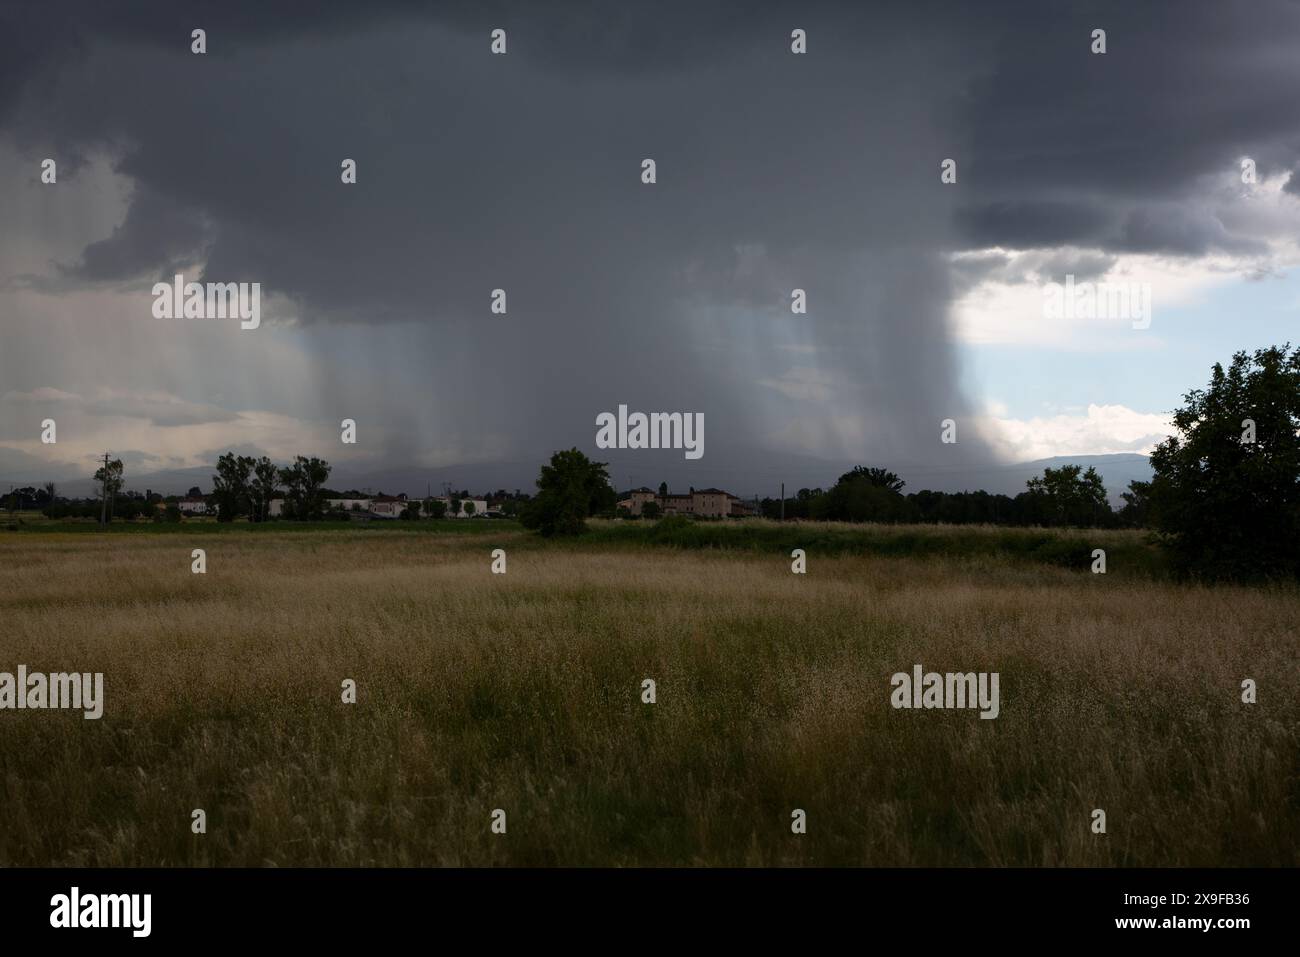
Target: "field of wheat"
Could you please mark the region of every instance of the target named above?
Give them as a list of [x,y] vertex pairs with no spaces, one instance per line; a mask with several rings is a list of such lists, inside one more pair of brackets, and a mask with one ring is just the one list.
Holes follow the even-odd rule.
[[[623,546],[598,527],[589,540],[550,546],[506,523],[476,523],[473,532],[416,528],[120,533],[0,532],[0,670],[104,672],[104,717],[93,721],[73,711],[0,710],[0,865],[1297,865],[1300,845],[1300,596],[1294,588],[1190,587],[1113,562],[1104,575],[981,551],[920,557],[809,550],[807,574],[792,574],[789,550]],[[1001,704],[996,721],[969,710],[896,710],[890,706],[891,674],[925,670],[1000,673]],[[944,530],[875,530],[854,534],[924,538]],[[193,547],[206,549],[206,574],[191,573]],[[506,574],[491,573],[493,548],[506,550]],[[1258,683],[1258,703],[1242,703],[1243,679]],[[192,833],[192,810],[205,810],[207,833]],[[1109,532],[1119,553],[1139,533]],[[806,834],[792,832],[793,810],[806,812]],[[1106,833],[1093,833],[1094,809],[1106,811]],[[356,681],[356,704],[343,702],[344,680]],[[505,811],[505,834],[492,831],[494,809]],[[643,703],[644,679],[655,681],[655,703]]]

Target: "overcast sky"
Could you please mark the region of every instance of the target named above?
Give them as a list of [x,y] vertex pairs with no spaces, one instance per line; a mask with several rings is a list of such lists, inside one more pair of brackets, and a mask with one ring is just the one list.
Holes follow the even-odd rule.
[[[750,493],[820,462],[894,466],[916,487],[957,486],[991,464],[1057,455],[1144,451],[1162,437],[1169,411],[1233,352],[1298,338],[1300,182],[1300,6],[1294,3],[1006,4],[523,3],[275,5],[183,2],[12,5],[0,15],[0,481],[86,478],[104,450],[125,459],[127,476],[212,464],[222,451],[326,457],[339,477],[471,475],[485,486],[527,486],[542,455],[572,444],[612,464],[616,485],[681,481]],[[703,413],[705,456],[596,449],[596,415],[618,408]],[[263,324],[154,318],[152,285],[180,271],[188,280],[260,282]],[[1149,284],[1152,320],[1046,317],[1043,286],[1074,281]],[[791,289],[807,290],[807,315],[790,314]],[[340,443],[341,419],[357,420],[357,444]],[[506,289],[508,313],[490,313],[492,289]],[[506,30],[507,54],[491,54],[492,29]],[[957,444],[940,443],[945,418],[958,421]],[[57,421],[57,444],[41,444],[43,419]],[[205,29],[208,53],[191,53],[192,29]],[[343,159],[357,160],[357,183],[340,182]],[[642,159],[657,161],[657,183],[641,183]],[[791,53],[793,29],[807,31],[807,54]],[[941,183],[940,164],[956,159],[957,183]],[[56,160],[57,183],[41,182],[43,159]],[[1106,53],[1091,52],[1093,29],[1106,30]]]

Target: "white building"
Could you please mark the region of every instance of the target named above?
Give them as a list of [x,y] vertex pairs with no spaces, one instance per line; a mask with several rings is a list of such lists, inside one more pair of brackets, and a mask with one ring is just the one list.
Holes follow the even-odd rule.
[[[404,493],[396,496],[382,495],[369,498],[347,499],[328,499],[325,504],[326,510],[341,509],[346,512],[366,512],[377,518],[400,518],[410,504],[420,505],[420,515],[424,517],[423,500],[411,499]],[[435,498],[447,507],[447,517],[462,518],[487,515],[488,510],[487,500],[469,498],[461,500],[460,511],[452,514],[450,498],[444,496]],[[285,499],[277,498],[269,502],[268,517],[277,518],[283,514]],[[467,506],[473,504],[472,513]]]
[[178,508],[183,514],[194,515],[198,515],[207,514],[208,508],[205,498],[188,497],[177,502]]
[[[333,498],[324,500],[324,508],[328,510],[341,509],[347,512],[370,512],[372,499],[367,498]],[[268,517],[277,518],[283,514],[285,500],[281,498],[271,499],[268,508]]]
[[369,511],[377,517],[386,518],[400,518],[407,508],[409,503],[406,495],[404,493],[397,496],[380,495],[369,500]]

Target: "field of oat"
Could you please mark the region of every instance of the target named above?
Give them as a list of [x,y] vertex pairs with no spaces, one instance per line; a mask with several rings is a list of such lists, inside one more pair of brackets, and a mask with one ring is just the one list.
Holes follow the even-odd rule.
[[[1111,557],[1105,576],[1049,559],[1096,543],[1075,533],[762,525],[731,543],[716,529],[685,548],[607,523],[579,542],[547,545],[506,522],[462,526],[311,529],[183,526],[161,532],[0,532],[0,670],[104,672],[104,718],[54,711],[0,711],[0,865],[1294,865],[1300,862],[1300,672],[1296,669],[1300,596],[1294,588],[1196,587],[1169,581],[1135,558],[1147,552],[1138,532],[1096,533]],[[981,721],[975,711],[893,710],[889,676],[919,664],[934,671],[998,671],[1001,716]],[[808,572],[790,573],[789,536],[808,539]],[[190,573],[193,547],[206,549],[207,574]],[[507,574],[491,574],[492,548],[506,550]],[[1241,702],[1244,678],[1258,682],[1258,703]],[[207,834],[190,832],[194,808],[206,810]],[[793,809],[807,812],[807,834],[791,833]],[[357,703],[342,702],[343,679],[357,681]],[[1106,834],[1091,832],[1093,809],[1106,811]],[[506,834],[490,830],[493,809],[506,811]],[[643,679],[656,681],[656,703],[642,703]],[[1042,536],[1060,536],[1062,547],[1043,553]]]

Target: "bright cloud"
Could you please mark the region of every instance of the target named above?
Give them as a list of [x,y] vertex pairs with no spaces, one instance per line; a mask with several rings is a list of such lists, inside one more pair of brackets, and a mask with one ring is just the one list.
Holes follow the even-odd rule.
[[1104,405],[1090,404],[1086,410],[1069,410],[1054,415],[1024,419],[989,414],[980,421],[984,432],[1001,445],[1007,458],[1020,461],[1067,455],[1135,452],[1146,454],[1172,431],[1169,415],[1139,412],[1121,405]]
[[[1251,236],[1240,251],[1216,251],[1194,257],[1145,253],[1105,253],[1095,249],[1061,248],[1024,250],[997,248],[961,251],[949,258],[960,292],[952,307],[954,333],[961,342],[978,345],[1009,344],[1077,350],[1140,349],[1158,347],[1177,321],[1175,310],[1196,303],[1218,287],[1281,273],[1300,264],[1300,249],[1295,238],[1300,232],[1300,198],[1284,189],[1291,174],[1284,173],[1248,187],[1232,175],[1206,178],[1200,191],[1204,198],[1195,208],[1202,218],[1218,225],[1224,237]],[[1150,287],[1152,320],[1148,329],[1136,328],[1129,318],[1049,318],[1045,291],[1051,283],[1062,284],[1073,274],[1075,283],[1144,284]]]

